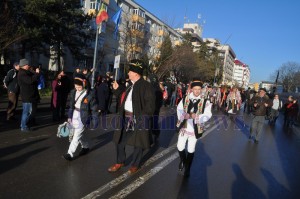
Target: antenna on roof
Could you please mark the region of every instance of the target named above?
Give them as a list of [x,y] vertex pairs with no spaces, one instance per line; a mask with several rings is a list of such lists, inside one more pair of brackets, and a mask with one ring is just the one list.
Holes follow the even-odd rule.
[[185,10],[184,21],[185,24],[188,18],[187,15],[187,7]]

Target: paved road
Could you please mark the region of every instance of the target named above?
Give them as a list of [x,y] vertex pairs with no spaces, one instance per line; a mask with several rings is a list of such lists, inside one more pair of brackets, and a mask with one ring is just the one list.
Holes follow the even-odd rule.
[[[0,113],[0,198],[117,198],[159,198],[167,199],[182,198],[226,198],[251,198],[255,199],[266,198],[300,198],[300,144],[299,139],[300,133],[298,128],[282,128],[281,117],[275,126],[265,125],[264,132],[261,142],[257,144],[248,141],[248,130],[251,118],[247,115],[240,115],[237,120],[230,119],[219,112],[215,113],[204,138],[200,139],[197,144],[194,162],[191,170],[192,176],[188,179],[184,179],[182,174],[177,171],[179,161],[176,148],[177,135],[173,129],[174,123],[174,109],[163,108],[161,112],[161,124],[162,128],[158,143],[145,153],[143,168],[137,173],[131,176],[127,172],[131,156],[128,157],[127,166],[117,173],[111,174],[107,172],[107,168],[115,162],[115,147],[112,141],[112,129],[107,125],[105,130],[101,124],[97,130],[86,132],[93,147],[89,154],[78,158],[72,162],[68,162],[61,158],[68,148],[68,140],[55,137],[58,123],[52,123],[50,110],[46,106],[38,112],[38,125],[32,133],[21,133],[18,128],[19,122],[7,122],[3,120],[4,112]],[[110,114],[106,121],[111,121],[114,115]],[[128,147],[129,155],[133,148]]]

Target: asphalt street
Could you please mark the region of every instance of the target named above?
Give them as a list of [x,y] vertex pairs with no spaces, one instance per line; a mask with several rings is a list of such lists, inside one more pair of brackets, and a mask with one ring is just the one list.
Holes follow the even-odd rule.
[[[62,155],[67,151],[69,143],[67,138],[60,138],[56,137],[58,123],[53,123],[48,99],[44,99],[39,106],[37,118],[38,125],[34,127],[34,131],[29,133],[21,133],[19,129],[20,121],[5,121],[5,102],[0,100],[0,198],[71,198],[121,198],[144,199],[206,198],[219,199],[235,198],[239,199],[250,198],[256,199],[265,198],[300,198],[300,127],[284,128],[281,116],[275,125],[271,126],[265,121],[263,136],[258,144],[248,140],[251,115],[241,113],[235,118],[228,117],[221,112],[215,111],[213,117],[208,124],[205,136],[198,141],[190,178],[184,178],[182,173],[178,172],[178,166],[179,160],[176,148],[177,134],[174,129],[175,121],[175,109],[162,107],[160,121],[161,132],[158,141],[148,150],[144,152],[143,165],[137,173],[130,175],[127,171],[130,166],[132,147],[127,148],[128,155],[126,166],[119,171],[112,174],[107,172],[107,168],[116,162],[115,146],[112,142],[113,130],[112,122],[115,115],[111,114],[101,119],[100,124],[96,130],[88,130],[86,134],[91,144],[91,152],[70,162],[63,159]],[[20,119],[21,110],[19,106],[16,118]]]

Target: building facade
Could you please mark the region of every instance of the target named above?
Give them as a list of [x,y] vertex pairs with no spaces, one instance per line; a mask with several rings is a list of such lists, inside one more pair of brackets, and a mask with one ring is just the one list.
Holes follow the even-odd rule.
[[[125,64],[131,59],[147,57],[150,63],[159,58],[161,45],[165,36],[169,36],[173,45],[173,46],[182,44],[182,36],[172,28],[158,18],[140,5],[133,1],[129,0],[117,1],[119,0],[105,0],[103,2],[110,18],[121,8],[122,12],[117,34],[114,34],[115,29],[115,25],[110,19],[102,24],[98,44],[99,48],[98,55],[98,63],[97,68],[100,72],[100,74],[108,71],[113,72],[114,57],[117,55],[121,55],[120,68],[120,76],[124,76],[125,72]],[[95,14],[100,7],[100,2],[96,0],[86,0],[82,2],[84,13]],[[91,44],[90,56],[95,44]],[[93,29],[97,29],[95,25]]]
[[248,88],[249,83],[250,79],[250,70],[249,66],[240,61],[236,59],[235,59],[234,63],[233,80],[236,84],[236,86],[244,88]]
[[178,32],[183,35],[188,34],[190,34],[191,38],[191,42],[193,47],[193,51],[195,52],[199,51],[201,46],[201,42],[203,42],[202,37],[203,27],[197,23],[184,23],[184,24],[183,28],[174,29]]
[[[215,48],[219,51],[219,56],[218,54],[219,62],[223,65],[219,67],[222,67],[222,79],[221,84],[228,85],[234,85],[233,73],[234,71],[234,61],[236,57],[236,55],[231,46],[226,44],[224,45],[221,44],[220,41],[214,38],[204,38],[203,41],[208,44],[207,45],[208,47]],[[217,66],[217,70],[216,73],[220,72],[219,71]]]

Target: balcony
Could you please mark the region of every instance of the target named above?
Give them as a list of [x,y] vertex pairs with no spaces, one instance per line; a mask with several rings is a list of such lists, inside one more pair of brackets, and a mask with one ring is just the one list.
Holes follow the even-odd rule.
[[161,48],[162,44],[162,42],[157,42],[156,44],[156,48]]
[[181,45],[181,41],[176,41],[174,42],[175,46],[177,46]]
[[137,29],[131,29],[132,36],[140,38],[144,38],[144,32]]
[[130,46],[129,47],[129,51],[133,52],[137,52],[141,53],[142,52],[142,48],[137,45],[138,44],[134,44]]
[[133,14],[132,17],[132,21],[134,22],[138,22],[144,25],[145,23],[145,18],[142,17],[136,14]]
[[96,9],[89,9],[88,14],[89,15],[95,16],[96,14]]
[[162,36],[166,33],[162,30],[158,30],[158,35],[160,36]]

